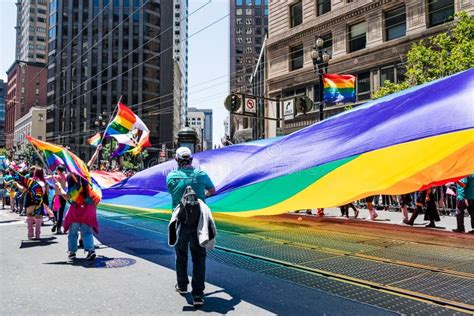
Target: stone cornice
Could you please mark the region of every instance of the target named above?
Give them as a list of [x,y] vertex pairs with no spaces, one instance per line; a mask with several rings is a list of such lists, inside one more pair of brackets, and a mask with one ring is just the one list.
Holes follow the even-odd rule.
[[[290,30],[284,34],[275,35],[272,39],[271,34],[268,40],[267,48],[277,48],[282,46],[286,46],[291,42],[316,33],[321,33],[325,31],[330,30],[332,26],[336,25],[352,18],[360,16],[366,12],[370,11],[385,4],[393,2],[393,0],[375,0],[363,6],[362,6],[340,14],[321,23],[319,19],[315,19],[307,23],[306,28],[301,30],[297,28]],[[343,12],[344,8],[339,9]],[[337,11],[333,12],[337,14]]]

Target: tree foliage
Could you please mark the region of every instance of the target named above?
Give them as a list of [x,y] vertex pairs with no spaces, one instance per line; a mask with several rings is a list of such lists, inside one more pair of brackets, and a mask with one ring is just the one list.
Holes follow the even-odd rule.
[[[133,155],[132,153],[128,152],[123,155],[121,159],[121,164],[123,168],[129,170],[129,169],[138,170],[142,170],[142,161],[149,156],[147,150],[143,150],[139,155]],[[101,160],[106,161],[110,164],[112,160],[112,154],[117,147],[117,143],[113,138],[110,142],[103,146],[101,153]]]
[[440,78],[474,67],[474,18],[465,12],[460,12],[455,15],[457,19],[447,32],[438,34],[427,39],[414,44],[407,53],[406,74],[405,80],[399,83],[384,82],[384,86],[374,93],[373,97],[377,98]]

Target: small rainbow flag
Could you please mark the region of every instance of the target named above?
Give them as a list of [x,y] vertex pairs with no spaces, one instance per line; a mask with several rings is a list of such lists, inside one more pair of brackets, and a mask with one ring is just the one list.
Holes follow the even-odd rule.
[[355,102],[356,98],[355,93],[355,83],[356,77],[352,75],[323,74],[323,83],[324,87],[323,96],[324,102],[336,103]]
[[31,144],[36,148],[42,152],[46,158],[46,163],[50,170],[54,170],[58,165],[64,165],[69,172],[76,174],[87,180],[90,184],[91,180],[89,171],[87,165],[79,158],[74,154],[66,149],[64,147],[36,139],[28,135],[25,136]]
[[110,136],[116,139],[119,144],[119,146],[112,155],[112,157],[120,156],[121,155],[128,151],[132,151],[132,153],[137,154],[144,148],[151,146],[149,138],[150,131],[141,119],[130,110],[127,106],[120,102],[118,104],[118,110],[117,114],[112,121],[107,127],[103,136]]
[[101,140],[101,133],[99,132],[97,133],[91,137],[87,139],[87,142],[94,147],[96,147],[100,144]]

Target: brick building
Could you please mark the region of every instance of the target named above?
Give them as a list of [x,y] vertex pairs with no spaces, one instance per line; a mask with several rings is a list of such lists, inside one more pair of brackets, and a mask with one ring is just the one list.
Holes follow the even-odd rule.
[[13,141],[15,128],[15,122],[23,116],[28,113],[33,106],[46,106],[47,102],[46,93],[46,85],[42,84],[47,81],[47,73],[44,69],[44,64],[40,63],[20,61],[16,60],[7,71],[8,81],[7,85],[5,123],[6,148],[10,148],[14,145]]

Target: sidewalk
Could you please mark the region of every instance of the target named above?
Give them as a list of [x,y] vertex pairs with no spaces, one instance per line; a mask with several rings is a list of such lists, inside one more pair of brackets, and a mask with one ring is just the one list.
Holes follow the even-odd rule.
[[[397,211],[377,210],[378,217],[374,221],[370,220],[368,209],[358,208],[359,212],[359,215],[357,219],[354,218],[354,213],[352,209],[349,210],[349,218],[341,216],[340,208],[328,208],[324,210],[325,215],[322,217],[316,215],[316,210],[312,210],[312,215],[308,215],[305,211],[295,212],[290,212],[289,214],[307,219],[314,218],[320,219],[326,221],[332,221],[356,223],[363,225],[377,224],[384,225],[394,225],[406,228],[412,226],[402,223],[402,213]],[[434,232],[439,232],[452,233],[452,229],[457,228],[456,220],[456,216],[448,216],[440,215],[440,222],[435,223],[438,228],[428,228],[424,227],[430,222],[425,220],[424,219],[424,214],[420,214],[415,221],[413,228],[417,230],[428,230]],[[470,217],[465,217],[465,223],[466,231],[471,231]],[[462,236],[466,234],[457,233],[456,235]],[[410,212],[408,216],[412,216]]]

